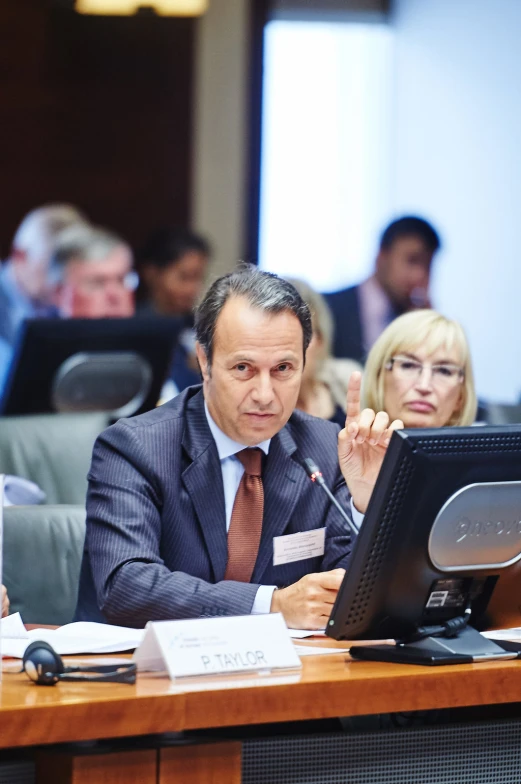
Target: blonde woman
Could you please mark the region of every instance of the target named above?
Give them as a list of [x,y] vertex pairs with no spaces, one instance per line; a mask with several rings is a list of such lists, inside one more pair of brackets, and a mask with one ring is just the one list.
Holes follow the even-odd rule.
[[450,425],[471,425],[476,418],[477,404],[469,347],[464,331],[459,323],[445,317],[433,310],[416,310],[398,317],[385,329],[369,352],[363,379],[363,405],[376,411],[385,410],[391,419],[401,419],[406,428],[423,427],[438,427]]

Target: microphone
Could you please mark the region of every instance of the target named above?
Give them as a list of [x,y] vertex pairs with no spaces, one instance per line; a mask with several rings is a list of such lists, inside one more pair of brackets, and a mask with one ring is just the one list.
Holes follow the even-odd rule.
[[349,517],[338,502],[327,486],[320,470],[316,463],[310,458],[304,458],[303,465],[312,482],[321,487],[327,495],[330,500],[340,513],[343,518],[347,523],[355,539],[358,535],[359,531],[352,520]]

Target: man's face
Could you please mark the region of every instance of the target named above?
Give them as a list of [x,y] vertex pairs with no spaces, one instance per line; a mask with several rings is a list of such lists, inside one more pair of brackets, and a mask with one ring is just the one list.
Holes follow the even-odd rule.
[[216,324],[212,364],[209,368],[203,348],[197,343],[197,355],[203,375],[205,399],[212,417],[221,430],[232,439],[245,446],[252,446],[272,437],[286,424],[296,405],[303,371],[303,332],[300,322],[292,312],[286,311],[276,314],[270,314],[253,307],[242,297],[231,297],[223,307]]
[[434,253],[427,247],[420,237],[411,235],[396,239],[388,250],[380,250],[377,258],[376,273],[377,278],[394,305],[403,311],[415,306],[429,306],[428,292],[431,264]]
[[131,270],[131,257],[126,247],[122,246],[114,249],[103,260],[93,261],[71,260],[66,267],[64,280],[57,290],[56,303],[62,317],[76,318],[131,317],[135,311],[133,290],[129,283],[129,274]]

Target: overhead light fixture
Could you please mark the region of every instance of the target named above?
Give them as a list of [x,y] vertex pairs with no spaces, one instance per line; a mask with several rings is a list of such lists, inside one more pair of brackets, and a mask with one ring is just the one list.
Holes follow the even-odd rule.
[[92,15],[109,15],[113,16],[124,15],[134,15],[141,9],[149,9],[161,16],[197,16],[203,14],[207,9],[209,0],[76,0],[75,9],[78,13]]

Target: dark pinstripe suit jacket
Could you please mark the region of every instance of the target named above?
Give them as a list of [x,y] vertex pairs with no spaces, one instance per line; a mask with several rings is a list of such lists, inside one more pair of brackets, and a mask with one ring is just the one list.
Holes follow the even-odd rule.
[[[147,621],[250,613],[259,584],[287,586],[306,574],[346,565],[352,546],[347,526],[321,489],[313,485],[299,462],[303,457],[313,457],[344,508],[350,513],[349,495],[338,468],[337,451],[338,426],[295,411],[286,426],[272,439],[263,474],[265,500],[262,536],[251,584],[223,580],[227,559],[227,541],[223,484],[217,449],[206,420],[203,395],[199,387],[190,387],[169,403],[143,415],[118,422],[99,436],[94,448],[87,501],[87,532],[76,619],[103,620],[128,626],[143,626]],[[326,525],[325,556],[273,567],[273,537],[316,528]]]
[[335,329],[332,355],[338,358],[351,358],[363,364],[366,358],[366,352],[364,344],[359,295],[359,285],[324,295],[331,310],[334,320]]

